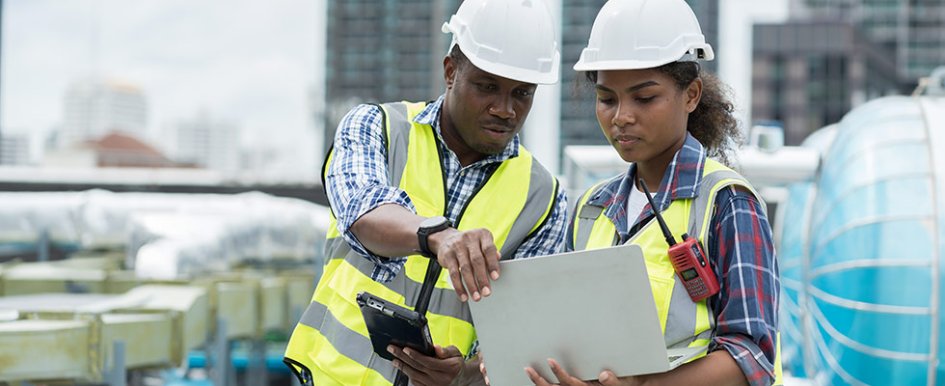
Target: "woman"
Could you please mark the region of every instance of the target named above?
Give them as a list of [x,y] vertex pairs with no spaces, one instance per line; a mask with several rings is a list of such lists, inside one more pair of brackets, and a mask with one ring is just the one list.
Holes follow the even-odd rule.
[[[598,382],[605,385],[665,384],[670,385],[721,385],[736,384],[771,385],[781,370],[777,354],[778,271],[763,202],[744,178],[711,157],[727,160],[726,154],[739,137],[732,106],[716,78],[701,71],[697,60],[713,60],[712,48],[706,43],[693,12],[683,0],[623,0],[606,2],[595,20],[587,48],[574,68],[584,72],[597,91],[596,113],[601,129],[609,142],[624,160],[632,163],[627,172],[597,185],[580,197],[568,239],[574,249],[599,248],[628,242],[641,245],[668,348],[706,346],[708,354],[666,373],[618,378],[609,370],[600,374]],[[720,287],[720,291],[704,300],[692,301],[668,257],[668,245],[641,188],[641,181],[654,190],[654,201],[678,243],[685,232],[699,240]],[[586,383],[567,374],[552,358],[548,361],[561,385],[582,385]],[[535,385],[550,385],[530,367],[525,370]]]

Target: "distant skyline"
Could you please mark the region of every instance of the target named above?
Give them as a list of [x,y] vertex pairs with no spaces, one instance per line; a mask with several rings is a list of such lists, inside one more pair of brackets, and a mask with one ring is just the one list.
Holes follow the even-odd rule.
[[207,110],[212,117],[235,123],[242,128],[242,144],[278,148],[286,153],[285,167],[311,169],[300,173],[313,172],[320,155],[314,155],[313,91],[320,88],[315,79],[324,54],[317,52],[318,39],[324,39],[323,20],[318,14],[322,5],[309,0],[135,0],[5,0],[3,13],[2,72],[0,124],[6,133],[46,132],[62,122],[63,96],[72,82],[95,76],[139,86],[148,101],[148,130],[152,138],[158,138],[162,131]]
[[[207,0],[199,2],[177,0],[5,0],[3,18],[2,89],[0,93],[0,125],[5,133],[48,131],[62,122],[62,100],[69,83],[95,75],[140,86],[148,101],[148,129],[152,138],[205,110],[213,118],[239,125],[242,145],[278,149],[280,168],[316,178],[315,168],[322,157],[315,131],[323,107],[315,96],[324,89],[324,0]],[[719,76],[733,88],[740,118],[748,125],[751,95],[751,23],[756,20],[771,21],[787,19],[787,0],[774,0],[763,4],[750,0],[728,0],[721,2],[720,42],[709,42],[720,49]],[[570,71],[572,63],[563,63],[562,71]]]

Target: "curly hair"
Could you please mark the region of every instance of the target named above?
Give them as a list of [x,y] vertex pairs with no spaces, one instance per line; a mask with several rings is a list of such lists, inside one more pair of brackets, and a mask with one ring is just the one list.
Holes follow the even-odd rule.
[[[672,62],[654,69],[659,72],[668,75],[675,83],[679,90],[684,90],[694,81],[701,78],[703,83],[702,95],[699,104],[693,112],[689,114],[687,129],[706,149],[708,156],[715,158],[724,164],[729,165],[735,146],[741,141],[741,133],[738,127],[738,123],[734,115],[734,105],[731,101],[730,89],[714,75],[701,70],[701,66],[695,62]],[[589,82],[597,84],[597,71],[587,71],[584,75]]]

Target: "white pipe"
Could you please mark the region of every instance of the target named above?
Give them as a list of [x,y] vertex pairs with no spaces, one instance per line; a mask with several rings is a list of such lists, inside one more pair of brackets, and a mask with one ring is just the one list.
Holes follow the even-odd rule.
[[[553,85],[538,85],[531,110],[522,131],[522,135],[525,146],[552,174],[558,175],[560,162],[559,147],[560,140],[561,82]],[[562,22],[561,24],[562,6],[561,0],[549,0],[548,4],[557,23],[556,35],[560,50]],[[561,63],[561,71],[571,71],[569,63]]]

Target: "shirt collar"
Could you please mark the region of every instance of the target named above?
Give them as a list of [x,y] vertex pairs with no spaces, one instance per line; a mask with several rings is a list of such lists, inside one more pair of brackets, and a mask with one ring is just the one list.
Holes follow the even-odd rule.
[[[682,148],[678,151],[664,173],[660,187],[655,192],[651,191],[654,201],[661,211],[665,210],[673,200],[694,198],[698,191],[697,187],[701,181],[706,155],[704,147],[692,135],[687,133],[687,137]],[[626,173],[617,178],[611,179],[594,195],[587,200],[589,205],[601,206],[605,208],[604,214],[614,223],[623,238],[627,229],[626,207],[625,203],[633,187],[631,179],[635,174],[635,164],[630,164]],[[647,204],[635,223],[653,214],[652,208]]]
[[[455,153],[447,147],[442,135],[440,124],[440,116],[442,112],[442,106],[444,101],[445,95],[441,95],[433,102],[428,104],[419,114],[414,117],[413,122],[420,124],[432,126],[437,139],[445,149],[449,150],[453,157],[456,157]],[[486,163],[501,162],[518,156],[519,153],[520,139],[517,133],[501,153],[488,156],[473,164]]]

